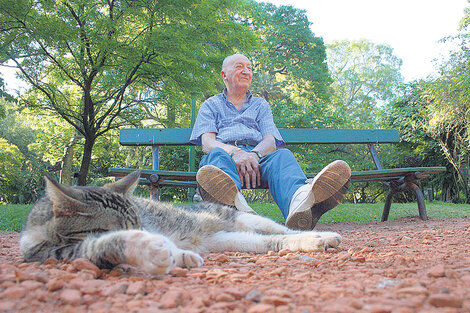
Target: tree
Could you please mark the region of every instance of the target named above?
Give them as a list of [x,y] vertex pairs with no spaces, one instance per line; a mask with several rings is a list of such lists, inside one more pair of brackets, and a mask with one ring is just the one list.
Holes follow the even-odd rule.
[[310,28],[311,24],[308,20],[304,10],[300,10],[290,6],[282,5],[278,7],[272,4],[260,3],[258,7],[254,7],[253,12],[250,18],[256,33],[262,40],[262,49],[255,52],[253,56],[254,66],[259,73],[267,72],[272,75],[279,74],[290,82],[310,82],[303,86],[313,93],[317,99],[329,99],[328,87],[331,81],[326,60],[325,46],[321,37],[316,37]]
[[15,145],[10,144],[6,139],[0,137],[0,202],[17,202],[23,191],[25,180],[22,171],[24,156]]
[[220,64],[222,56],[233,50],[235,46],[250,46],[255,40],[240,23],[234,21],[240,2],[194,1],[171,1],[67,0],[63,1],[45,0],[0,0],[0,28],[1,32],[0,61],[13,60],[23,77],[33,88],[20,99],[23,105],[53,112],[75,128],[85,139],[78,181],[79,186],[85,184],[91,160],[93,148],[98,138],[110,130],[142,117],[140,108],[134,105],[135,90],[151,83],[163,85],[173,81],[185,88],[197,79],[199,86],[210,83],[212,79],[207,79]]
[[393,49],[387,45],[375,44],[366,40],[357,41],[337,41],[327,46],[328,64],[334,82],[332,86],[334,90],[333,103],[334,109],[343,112],[348,112],[349,116],[347,120],[348,127],[354,127],[363,126],[376,127],[378,107],[391,101],[397,96],[403,83],[403,79],[400,73],[400,69],[402,62],[398,57],[393,54]]

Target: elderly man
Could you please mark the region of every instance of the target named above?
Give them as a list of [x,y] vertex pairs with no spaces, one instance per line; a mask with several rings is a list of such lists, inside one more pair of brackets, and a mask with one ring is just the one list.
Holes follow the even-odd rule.
[[290,150],[283,148],[285,143],[273,121],[270,105],[262,98],[252,96],[249,90],[253,76],[251,63],[248,58],[240,54],[229,56],[223,61],[221,75],[226,87],[223,92],[208,99],[201,105],[190,139],[191,143],[201,145],[204,153],[196,178],[200,188],[202,198],[207,201],[217,202],[233,206],[240,210],[253,212],[240,192],[241,188],[268,187],[274,199],[286,220],[286,226],[292,229],[312,230],[321,215],[335,206],[343,199],[349,185],[351,171],[346,162],[340,160],[333,162],[324,168],[311,182],[307,182],[306,177]]

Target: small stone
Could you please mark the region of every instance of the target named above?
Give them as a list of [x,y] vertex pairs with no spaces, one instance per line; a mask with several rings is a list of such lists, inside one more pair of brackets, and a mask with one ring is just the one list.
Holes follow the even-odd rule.
[[182,302],[182,296],[183,296],[181,291],[174,290],[170,290],[163,295],[159,302],[160,302],[160,306],[159,307],[163,309],[169,309],[178,307]]
[[235,297],[229,294],[225,293],[221,293],[216,296],[215,299],[218,302],[234,302],[236,300]]
[[29,280],[25,281],[23,281],[20,285],[30,291],[35,289],[40,288],[44,286],[44,284],[37,281]]
[[15,302],[9,301],[4,301],[0,302],[0,312],[2,312],[13,311],[16,305]]
[[168,274],[174,277],[187,277],[188,271],[188,269],[179,267],[171,267]]
[[146,285],[144,281],[138,281],[130,284],[127,289],[126,294],[131,295],[144,294],[146,289]]
[[264,313],[273,312],[275,311],[275,307],[271,305],[265,304],[256,304],[252,306],[247,310],[247,313]]
[[76,306],[77,305],[81,304],[81,292],[75,289],[64,289],[60,294],[60,300],[65,303],[68,304]]
[[101,291],[101,295],[106,297],[107,296],[114,296],[118,294],[122,294],[126,293],[126,291],[129,285],[129,283],[125,282],[120,282],[106,287]]
[[434,306],[437,307],[446,307],[461,308],[463,303],[463,301],[457,297],[449,294],[444,294],[440,293],[442,294],[434,294],[429,297],[429,303]]
[[288,249],[283,249],[278,252],[278,256],[284,256],[292,252]]
[[228,273],[222,270],[218,269],[214,269],[206,272],[206,278],[209,279],[215,279],[223,277],[228,275]]
[[263,297],[263,294],[256,289],[252,289],[250,292],[249,291],[245,297],[245,299],[251,301],[256,302],[260,302],[262,297]]
[[63,280],[59,278],[55,278],[46,283],[46,288],[50,291],[55,291],[63,288],[65,284]]
[[280,267],[266,274],[266,276],[270,277],[273,276],[280,276],[285,272],[287,271],[287,268],[283,266],[284,267]]
[[391,306],[387,305],[373,304],[375,305],[371,305],[368,312],[375,313],[391,313],[393,308]]
[[23,298],[26,294],[27,290],[24,288],[19,286],[15,286],[7,289],[0,293],[0,298],[4,300],[7,299],[11,299],[11,300],[15,299],[19,299]]
[[230,259],[227,255],[223,254],[221,254],[217,256],[214,260],[214,261],[222,263],[225,263],[230,261]]
[[241,291],[237,289],[233,288],[228,288],[224,290],[224,292],[232,296],[236,299],[239,300],[243,298],[244,293]]
[[274,305],[275,306],[287,305],[290,301],[290,299],[286,299],[281,297],[275,296],[266,296],[261,299],[261,303]]
[[410,286],[412,287],[407,287],[399,289],[397,292],[400,294],[421,295],[426,295],[428,294],[428,290],[424,287],[420,286]]
[[47,260],[43,263],[46,265],[58,265],[56,264],[60,263],[60,261],[56,259],[48,258],[50,259],[45,259]]
[[444,264],[440,264],[430,268],[427,274],[430,277],[438,278],[439,277],[443,277],[445,276],[445,272],[446,270]]

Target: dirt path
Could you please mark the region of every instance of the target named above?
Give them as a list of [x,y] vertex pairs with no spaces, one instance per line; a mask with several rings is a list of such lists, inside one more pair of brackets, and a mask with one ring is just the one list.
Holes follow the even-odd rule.
[[323,253],[291,253],[287,251],[257,255],[241,253],[204,254],[205,264],[202,268],[187,270],[174,267],[168,275],[152,277],[128,267],[111,270],[98,270],[86,261],[60,262],[49,260],[45,265],[21,263],[21,256],[18,250],[18,233],[0,233],[0,312],[249,312],[470,312],[470,219],[434,219],[424,222],[416,218],[404,218],[383,223],[357,224],[351,223],[329,224],[318,224],[318,230],[339,231],[344,239],[339,249],[331,249]]

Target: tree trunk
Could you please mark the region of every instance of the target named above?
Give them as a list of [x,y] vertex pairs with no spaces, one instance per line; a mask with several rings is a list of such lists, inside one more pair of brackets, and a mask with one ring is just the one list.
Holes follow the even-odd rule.
[[86,138],[85,141],[83,156],[78,178],[78,185],[81,186],[85,186],[86,184],[86,180],[91,162],[92,150],[96,139]]
[[59,181],[61,184],[70,186],[72,183],[72,172],[74,152],[75,147],[80,137],[77,132],[72,135],[69,144],[65,146],[64,151]]

